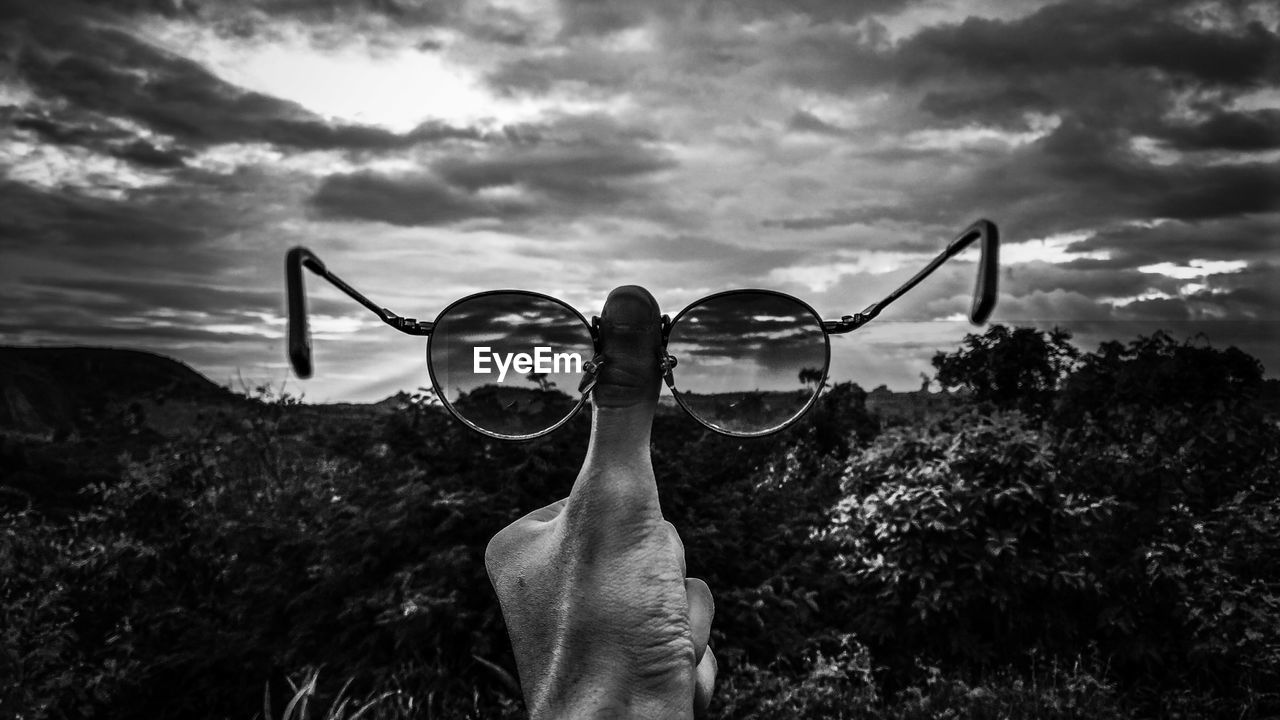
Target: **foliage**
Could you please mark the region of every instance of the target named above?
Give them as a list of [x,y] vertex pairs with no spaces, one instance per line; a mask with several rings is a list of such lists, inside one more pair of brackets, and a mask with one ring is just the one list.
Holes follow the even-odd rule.
[[980,683],[967,682],[961,678],[945,675],[937,666],[924,667],[925,680],[900,694],[896,703],[879,714],[887,720],[933,720],[939,718],[972,718],[978,720],[1114,720],[1138,716],[1117,697],[1115,686],[1099,671],[1089,672],[1078,659],[1068,667],[1054,660],[1047,668],[1032,666],[1027,677],[1008,669],[989,673]]
[[1114,720],[1135,717],[1133,709],[1125,707],[1103,669],[1089,669],[1079,657],[1071,663],[1033,663],[1025,673],[1006,668],[988,673],[981,682],[973,682],[935,666],[920,666],[920,681],[888,697],[882,693],[871,667],[871,653],[851,635],[841,635],[830,653],[815,648],[808,656],[800,672],[785,672],[775,668],[746,664],[727,677],[719,690],[712,714],[725,720],[771,720],[775,718],[821,718],[833,720],[933,720],[940,718],[972,718],[996,720]]
[[[1280,481],[1280,427],[1256,400],[1262,371],[1248,355],[1157,335],[1072,355],[1065,335],[1014,329],[969,339],[950,365],[950,380],[982,401],[887,429],[856,384],[831,386],[800,424],[764,439],[717,436],[683,415],[659,413],[652,452],[664,511],[686,541],[689,573],[708,580],[718,605],[712,639],[723,672],[715,707],[720,717],[1023,717],[1274,716],[1280,708]],[[350,717],[368,706],[363,718],[520,718],[510,645],[481,561],[486,540],[515,517],[567,494],[585,451],[590,419],[584,414],[550,437],[516,445],[490,440],[454,424],[426,391],[380,407],[322,409],[262,391],[255,400],[229,404],[168,440],[103,426],[100,435],[4,449],[31,489],[53,467],[61,487],[82,487],[78,497],[30,492],[0,518],[0,715],[20,717]],[[1044,361],[1024,376],[1001,369],[1027,353]]]
[[876,642],[877,658],[897,669],[910,668],[919,653],[953,662],[984,664],[1037,649],[1071,648],[1088,629],[1077,627],[1075,607],[1098,590],[1087,548],[1096,529],[1115,509],[1115,498],[1073,492],[1056,471],[1049,445],[1019,414],[986,416],[970,414],[953,419],[954,426],[890,431],[847,466],[841,514],[830,533],[841,546],[840,566],[859,593],[849,601],[860,634]]
[[1079,350],[1070,343],[1071,333],[1058,328],[1045,332],[1027,327],[1010,328],[998,324],[992,326],[982,335],[968,334],[963,342],[964,347],[950,354],[939,352],[932,359],[937,381],[944,389],[964,389],[978,402],[989,403],[999,409],[1018,409],[1033,415],[1043,414],[1051,404],[1056,391],[1079,356]]
[[1222,350],[1194,340],[1180,343],[1166,333],[1158,332],[1151,337],[1140,337],[1126,345],[1118,341],[1104,342],[1097,351],[1081,358],[1079,367],[1064,386],[1056,407],[1056,421],[1063,426],[1074,425],[1089,417],[1104,418],[1135,409],[1157,412],[1173,409],[1191,409],[1226,403],[1256,415],[1260,409],[1252,401],[1263,386],[1263,369],[1258,360],[1233,347]]
[[832,638],[833,649],[825,652],[817,643],[811,643],[798,672],[787,672],[746,663],[722,680],[714,708],[724,720],[742,720],[821,717],[836,720],[850,720],[869,717],[876,710],[878,698],[869,652],[854,636],[845,634]]
[[865,392],[854,384],[836,384],[799,424],[765,441],[725,437],[702,429],[689,418],[656,424],[653,451],[664,515],[677,527],[688,549],[689,575],[705,578],[715,592],[717,611],[712,637],[719,656],[730,663],[748,659],[763,663],[779,658],[797,660],[815,637],[841,625],[841,608],[835,600],[845,592],[844,577],[829,571],[834,559],[835,546],[814,541],[828,524],[839,495],[844,458],[878,431],[877,422],[865,411]]
[[[309,720],[312,716],[312,706],[319,700],[328,700],[327,707],[320,716],[325,720],[356,720],[377,711],[379,705],[396,693],[387,692],[362,702],[354,702],[346,695],[352,680],[347,681],[333,698],[318,698],[318,687],[320,671],[318,668],[306,668],[301,679],[296,682],[292,677],[287,679],[294,694],[280,715],[280,720]],[[274,720],[273,707],[269,684],[264,693],[264,720]]]
[[79,583],[97,579],[92,569],[100,557],[125,557],[137,554],[127,541],[106,539],[107,545],[83,536],[76,526],[62,527],[50,523],[31,510],[5,515],[0,530],[0,683],[0,715],[37,718],[67,714],[88,714],[93,707],[111,703],[138,672],[141,663],[132,651],[127,636],[131,629],[125,625],[113,626],[107,634],[89,635],[82,626],[86,608],[77,601]]

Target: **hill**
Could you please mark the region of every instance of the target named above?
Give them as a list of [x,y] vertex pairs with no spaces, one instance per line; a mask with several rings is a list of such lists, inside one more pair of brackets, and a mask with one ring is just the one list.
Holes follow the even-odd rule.
[[161,429],[173,419],[164,417],[170,413],[147,413],[173,400],[181,404],[232,401],[236,396],[179,361],[143,351],[84,347],[0,347],[0,430],[39,435],[62,435],[76,433],[106,421],[142,422],[142,416],[154,418],[149,424]]

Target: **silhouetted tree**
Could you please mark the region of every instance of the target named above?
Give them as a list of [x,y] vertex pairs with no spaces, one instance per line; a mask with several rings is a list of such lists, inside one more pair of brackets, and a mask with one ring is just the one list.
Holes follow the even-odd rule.
[[798,374],[798,378],[801,383],[807,386],[812,385],[816,387],[823,380],[823,372],[821,368],[811,367],[803,367]]
[[538,385],[540,390],[545,392],[556,386],[555,382],[549,381],[547,373],[532,372],[525,376],[526,379]]
[[1056,414],[1061,423],[1078,423],[1085,414],[1100,415],[1099,411],[1111,411],[1124,406],[1148,408],[1197,408],[1239,400],[1254,401],[1263,390],[1263,367],[1257,359],[1234,347],[1222,350],[1194,340],[1179,342],[1161,330],[1149,337],[1141,337],[1127,344],[1116,341],[1102,342],[1098,350],[1082,357],[1079,366],[1062,388],[1062,397]]
[[938,382],[943,389],[962,389],[970,393],[974,401],[990,403],[1001,409],[1018,409],[1038,416],[1042,415],[1051,407],[1056,392],[1072,368],[1081,352],[1069,342],[1071,335],[1068,331],[1057,328],[1047,332],[1028,327],[1011,328],[994,324],[984,335],[966,334],[962,348],[952,353],[937,353],[932,360]]

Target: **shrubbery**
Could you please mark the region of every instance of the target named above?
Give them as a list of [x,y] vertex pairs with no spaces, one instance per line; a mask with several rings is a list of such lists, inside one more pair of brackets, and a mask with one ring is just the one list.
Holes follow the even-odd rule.
[[[1280,711],[1280,486],[1280,430],[1257,402],[1262,370],[1249,356],[1155,336],[1079,354],[1064,335],[995,328],[938,365],[972,399],[922,425],[883,430],[857,385],[833,386],[801,424],[772,438],[750,441],[716,436],[682,416],[659,415],[654,428],[654,459],[664,511],[686,541],[690,574],[707,578],[718,603],[712,641],[723,667],[714,712],[724,718],[1129,717],[1155,715],[1263,717]],[[87,486],[80,507],[14,509],[0,517],[0,714],[22,717],[252,717],[271,689],[270,716],[302,717],[303,704],[349,716],[374,699],[364,717],[516,718],[522,715],[504,628],[482,565],[484,544],[505,523],[568,492],[585,450],[586,417],[543,440],[517,446],[486,440],[456,425],[421,394],[389,416],[344,418],[278,399],[222,415],[184,437],[117,460],[116,478]],[[1004,372],[1023,352],[1038,360],[1030,374]]]

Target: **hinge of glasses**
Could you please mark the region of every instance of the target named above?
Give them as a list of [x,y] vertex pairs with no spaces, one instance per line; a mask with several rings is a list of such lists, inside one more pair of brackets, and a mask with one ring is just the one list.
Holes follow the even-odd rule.
[[421,322],[413,318],[395,316],[388,313],[390,316],[385,322],[398,330],[407,334],[418,335],[430,335],[433,327],[433,323],[425,321]]
[[875,305],[871,305],[860,312],[850,315],[846,315],[837,321],[822,321],[822,328],[829,334],[836,334],[845,333],[855,330],[874,319],[879,313],[880,309]]
[[604,354],[596,354],[591,360],[583,364],[583,375],[580,381],[578,388],[579,393],[585,397],[591,392],[597,383],[599,378],[599,372],[606,361]]
[[853,315],[845,315],[840,320],[834,321],[822,321],[823,330],[830,334],[839,334],[849,332],[856,329],[869,320],[861,312]]

